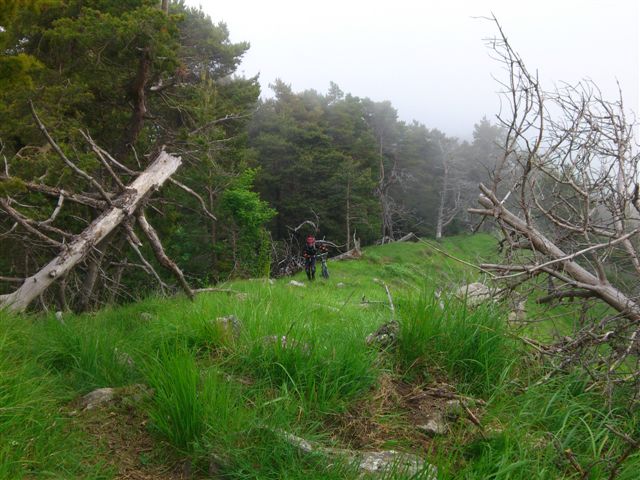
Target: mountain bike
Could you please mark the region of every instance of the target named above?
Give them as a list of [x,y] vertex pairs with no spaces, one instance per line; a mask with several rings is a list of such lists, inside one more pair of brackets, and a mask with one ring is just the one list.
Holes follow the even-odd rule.
[[328,252],[324,252],[322,253],[316,254],[316,259],[320,259],[321,261],[321,274],[323,278],[327,279],[329,278],[329,274],[328,270],[327,263]]

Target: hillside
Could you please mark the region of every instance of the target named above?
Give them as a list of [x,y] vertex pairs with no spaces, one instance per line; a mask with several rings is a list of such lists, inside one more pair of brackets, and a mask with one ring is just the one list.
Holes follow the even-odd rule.
[[[395,466],[375,478],[431,478],[446,479],[478,479],[637,478],[640,459],[615,432],[638,428],[638,413],[621,406],[606,411],[600,393],[586,389],[586,382],[575,375],[556,374],[547,383],[538,381],[546,372],[506,324],[508,309],[494,303],[472,309],[450,295],[458,286],[482,279],[477,271],[441,252],[472,262],[495,255],[495,242],[490,236],[456,237],[437,243],[393,244],[366,249],[361,261],[329,262],[330,278],[308,283],[301,274],[293,278],[306,286],[291,286],[291,279],[235,281],[219,286],[223,291],[199,294],[193,303],[182,297],[151,299],[78,317],[65,313],[62,324],[52,314],[44,317],[0,317],[0,478],[176,479],[181,478],[278,479],[326,479],[357,478],[361,473],[350,452],[392,450],[417,456],[427,462],[416,474],[402,457]],[[88,393],[109,386],[114,399],[94,406],[81,398]],[[394,317],[399,321],[399,332],[390,327],[370,346],[364,339]],[[389,288],[396,312],[390,310],[385,285]]]

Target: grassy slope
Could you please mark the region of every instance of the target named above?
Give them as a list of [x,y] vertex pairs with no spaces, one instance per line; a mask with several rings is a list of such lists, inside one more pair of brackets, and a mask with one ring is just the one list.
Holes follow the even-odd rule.
[[[580,378],[559,377],[554,382],[535,386],[540,367],[523,357],[520,347],[505,331],[504,312],[492,305],[468,312],[461,303],[446,298],[456,285],[478,279],[478,273],[423,244],[394,244],[368,249],[363,260],[328,264],[332,277],[301,288],[288,285],[289,279],[232,282],[226,286],[243,294],[203,293],[192,303],[183,298],[147,300],[95,314],[68,318],[64,327],[53,319],[0,318],[0,478],[115,478],[119,473],[134,478],[179,478],[175,470],[188,465],[192,475],[206,477],[208,469],[231,478],[353,478],[350,466],[328,466],[322,458],[301,455],[273,432],[283,428],[328,445],[395,448],[419,453],[440,468],[440,478],[580,478],[561,452],[570,447],[577,462],[591,470],[592,478],[607,478],[610,465],[626,448],[604,425],[627,431],[637,428],[637,418],[623,408],[605,413],[598,394],[586,392]],[[402,392],[446,381],[459,391],[488,401],[482,420],[486,433],[462,419],[454,423],[451,436],[427,440],[412,428],[413,413]],[[155,388],[155,397],[135,406],[119,404],[96,412],[75,413],[72,400],[97,387],[129,385],[142,382]],[[402,340],[396,350],[381,353],[364,345],[364,337],[390,318],[384,290],[377,278],[389,284],[401,323]],[[489,236],[452,238],[437,246],[469,262],[492,256],[495,248]],[[211,320],[224,315],[236,315],[244,324],[238,339],[214,326]],[[620,468],[618,478],[635,478],[640,459],[633,453]],[[290,341],[287,348],[263,338],[287,334]],[[432,292],[444,292],[444,311]],[[130,355],[134,363],[123,361],[122,351]],[[405,478],[400,472],[389,478]]]

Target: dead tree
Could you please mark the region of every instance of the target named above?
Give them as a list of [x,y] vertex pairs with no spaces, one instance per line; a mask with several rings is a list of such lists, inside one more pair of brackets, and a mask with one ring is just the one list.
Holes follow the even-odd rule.
[[[25,279],[21,287],[12,293],[0,297],[0,305],[14,311],[21,311],[27,308],[31,302],[37,298],[57,279],[64,276],[76,265],[102,240],[125,220],[130,215],[136,212],[147,196],[152,190],[160,187],[180,166],[181,159],[162,152],[152,164],[132,182],[125,192],[111,202],[112,206],[95,219],[92,224],[69,243],[64,245],[60,245],[61,253],[35,274]],[[7,200],[1,199],[2,209],[11,209]]]
[[[638,234],[640,230],[640,212],[638,176],[638,155],[632,151],[633,122],[628,121],[621,95],[614,101],[605,100],[596,85],[589,81],[549,91],[543,89],[536,74],[530,72],[510,44],[494,17],[500,36],[490,41],[490,46],[508,74],[503,86],[503,106],[509,106],[497,116],[506,131],[503,155],[494,169],[492,186],[481,185],[480,207],[468,211],[494,220],[503,234],[506,254],[504,263],[481,265],[486,269],[498,272],[502,280],[516,284],[524,280],[547,291],[541,302],[558,302],[565,298],[604,302],[611,308],[610,315],[592,319],[570,339],[563,339],[551,352],[562,357],[561,366],[585,362],[586,350],[598,368],[587,368],[597,378],[606,378],[608,386],[625,379],[638,378],[615,373],[629,356],[637,354],[640,343],[640,304],[638,300],[640,273]],[[603,343],[610,345],[611,349],[599,350],[592,348]],[[541,276],[552,277],[553,283],[535,280]]]
[[[157,234],[144,215],[143,207],[150,199],[151,194],[162,186],[174,174],[181,164],[180,158],[161,151],[143,172],[134,172],[124,166],[93,142],[90,136],[83,132],[89,146],[101,163],[118,192],[112,192],[94,177],[79,167],[69,159],[51,136],[31,105],[34,120],[51,147],[71,171],[87,185],[91,187],[92,191],[79,193],[32,182],[23,182],[11,176],[9,162],[5,162],[5,171],[1,178],[5,181],[17,181],[25,190],[58,199],[56,205],[48,220],[37,220],[28,216],[28,206],[7,195],[0,197],[0,210],[14,225],[2,235],[15,235],[28,251],[31,247],[44,246],[54,253],[54,258],[21,281],[22,285],[11,293],[0,296],[0,307],[15,311],[25,310],[35,299],[40,298],[50,285],[60,279],[59,303],[63,309],[67,303],[64,293],[70,272],[83,261],[88,260],[87,275],[77,289],[81,291],[79,306],[84,309],[89,303],[94,285],[102,273],[101,264],[106,255],[107,238],[113,235],[124,235],[142,262],[143,269],[164,284],[149,262],[144,257],[138,247],[142,245],[132,226],[136,219],[161,264],[171,270],[188,296],[192,297],[193,293],[177,265],[166,256]],[[55,225],[64,206],[71,203],[90,207],[99,214],[81,233],[75,234]],[[116,286],[119,286],[123,268],[134,265],[127,262],[125,257],[124,263],[120,258]],[[115,170],[123,170],[132,179],[127,186]]]
[[393,204],[393,200],[390,194],[390,188],[398,182],[397,167],[397,163],[395,159],[390,172],[385,172],[384,158],[381,147],[379,163],[379,174],[378,183],[375,190],[375,195],[379,198],[381,213],[381,231],[382,235],[381,240],[382,245],[394,240]]
[[[461,195],[460,186],[452,177],[452,168],[453,152],[449,149],[445,149],[440,141],[438,142],[442,157],[443,174],[441,188],[436,228],[436,239],[439,240],[442,238],[444,228],[454,220],[461,208]],[[453,194],[453,206],[448,202],[450,194]]]

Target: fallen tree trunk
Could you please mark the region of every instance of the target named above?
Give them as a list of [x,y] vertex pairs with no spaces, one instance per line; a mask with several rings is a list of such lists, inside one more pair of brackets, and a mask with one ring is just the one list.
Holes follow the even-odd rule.
[[128,217],[134,213],[148,195],[154,190],[159,188],[178,168],[181,164],[181,157],[175,157],[163,151],[158,156],[153,163],[132,182],[121,195],[112,200],[112,206],[97,218],[81,233],[70,242],[62,247],[62,252],[39,271],[26,279],[20,288],[12,293],[0,296],[0,307],[16,312],[25,310],[33,300],[37,298],[57,279],[62,277],[84,258],[88,255],[92,248],[102,240]]
[[575,260],[576,255],[568,254],[562,250],[549,239],[539,230],[508,210],[490,189],[481,184],[480,188],[482,193],[478,200],[483,209],[468,209],[470,213],[493,217],[504,223],[527,239],[533,249],[552,260],[541,264],[521,265],[505,265],[483,264],[482,268],[506,272],[510,272],[514,275],[533,275],[543,272],[561,280],[573,288],[587,291],[593,296],[598,297],[621,314],[636,323],[640,322],[640,305],[614,286],[604,278],[598,278]]
[[333,261],[340,260],[345,260],[358,259],[362,257],[362,254],[360,246],[360,240],[356,240],[354,237],[354,248],[346,252],[336,256],[329,258]]
[[420,241],[420,238],[412,232],[411,232],[396,240],[395,241],[396,243],[403,242],[416,242]]

